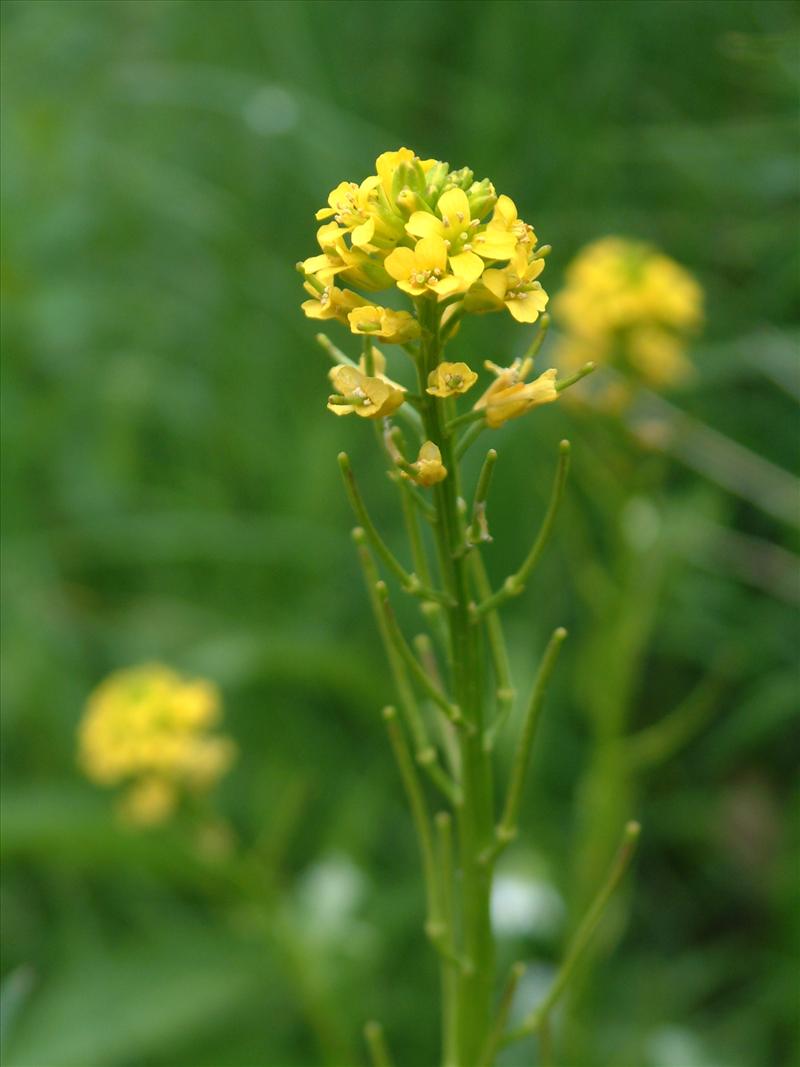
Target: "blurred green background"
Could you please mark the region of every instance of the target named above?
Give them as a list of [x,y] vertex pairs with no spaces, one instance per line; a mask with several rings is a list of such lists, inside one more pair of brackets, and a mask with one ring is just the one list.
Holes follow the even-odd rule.
[[[3,1057],[9,1067],[201,1067],[364,1063],[359,1028],[369,1016],[384,1020],[400,1067],[433,1065],[437,1052],[435,967],[421,932],[422,902],[413,834],[377,711],[392,695],[353,552],[335,455],[347,447],[383,530],[400,530],[396,505],[365,426],[326,414],[326,362],[299,310],[301,288],[293,263],[314,252],[314,212],[337,181],[370,174],[377,153],[403,144],[492,178],[553,248],[543,282],[556,293],[568,261],[586,241],[614,232],[654,241],[697,275],[707,294],[707,329],[692,351],[698,379],[668,400],[694,421],[666,456],[609,418],[559,404],[510,425],[501,437],[487,564],[496,582],[525,550],[547,496],[557,440],[574,439],[574,479],[547,562],[507,618],[515,673],[522,688],[553,625],[571,627],[538,746],[521,839],[507,859],[496,904],[501,960],[531,962],[521,1006],[532,1006],[623,819],[640,817],[645,835],[628,898],[598,944],[593,979],[577,990],[559,1032],[560,1067],[764,1067],[800,1061],[795,1024],[798,949],[797,712],[797,509],[788,472],[797,467],[798,6],[781,2],[331,3],[186,0],[30,0],[3,3],[2,186],[3,224]],[[109,670],[153,658],[218,681],[241,758],[218,792],[218,807],[254,855],[252,879],[231,863],[202,858],[183,824],[143,834],[119,827],[109,798],[77,773],[74,733],[87,694]],[[505,360],[528,340],[507,315],[464,327],[456,358]],[[694,701],[676,731],[635,768],[621,737],[656,723],[690,693]],[[536,1063],[532,1047],[501,1061]]]

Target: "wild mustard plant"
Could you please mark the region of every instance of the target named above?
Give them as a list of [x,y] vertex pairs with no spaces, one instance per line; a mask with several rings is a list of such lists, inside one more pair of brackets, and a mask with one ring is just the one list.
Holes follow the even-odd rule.
[[209,732],[220,720],[220,697],[215,685],[203,679],[185,679],[164,665],[150,664],[117,671],[104,680],[90,696],[78,732],[80,765],[89,779],[102,786],[125,785],[119,806],[123,818],[142,827],[163,823],[173,815],[183,796],[205,794],[228,769],[236,755],[232,740]]
[[[498,452],[490,447],[471,495],[463,483],[460,460],[481,435],[559,398],[561,392],[594,368],[588,361],[563,381],[552,368],[532,378],[534,360],[546,335],[548,297],[540,281],[548,252],[507,195],[498,196],[491,182],[403,148],[378,157],[375,173],[360,183],[340,182],[317,215],[320,253],[298,264],[309,299],[302,306],[308,318],[337,321],[361,338],[361,353],[351,358],[323,334],[317,338],[334,361],[328,410],[373,421],[380,450],[398,487],[409,544],[410,567],[394,556],[370,517],[345,452],[338,456],[346,491],[358,522],[353,535],[397,692],[400,715],[390,706],[383,713],[419,840],[427,905],[425,931],[440,959],[442,999],[442,1061],[445,1067],[490,1067],[503,1044],[547,1031],[550,1012],[559,1000],[627,864],[638,833],[637,823],[627,824],[616,860],[576,931],[548,995],[512,1030],[507,1022],[523,966],[515,964],[498,995],[489,904],[496,859],[517,835],[528,765],[547,685],[567,632],[560,627],[552,634],[531,692],[522,705],[522,723],[507,784],[497,785],[494,751],[497,738],[509,724],[516,697],[498,608],[523,591],[553,529],[568,470],[569,443],[561,442],[550,504],[526,558],[496,591],[491,589],[480,547],[491,540],[486,501]],[[467,316],[506,312],[522,326],[539,325],[525,355],[504,366],[484,362],[492,377],[481,391],[473,361],[444,357]],[[380,568],[403,591],[418,599],[430,630],[409,641],[400,629]],[[417,379],[413,389],[389,376],[386,357],[376,342],[395,346],[409,360]],[[375,1065],[391,1062],[382,1028],[372,1021],[365,1031]],[[385,290],[406,305],[396,310],[366,294]],[[425,525],[435,548],[433,564],[426,551]],[[444,808],[431,818],[431,797],[436,796]]]

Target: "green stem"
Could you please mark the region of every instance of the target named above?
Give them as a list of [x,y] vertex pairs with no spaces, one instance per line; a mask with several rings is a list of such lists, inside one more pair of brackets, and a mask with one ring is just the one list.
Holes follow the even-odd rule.
[[392,1062],[386,1042],[382,1025],[376,1021],[369,1021],[364,1028],[364,1035],[369,1051],[373,1067],[392,1067]]
[[374,587],[383,613],[390,639],[412,674],[428,697],[438,706],[453,723],[460,724],[465,721],[460,708],[449,701],[447,697],[432,681],[417,659],[401,632],[388,600],[388,591],[384,581],[378,581]]
[[570,387],[591,373],[596,369],[596,364],[592,362],[588,362],[575,374],[567,378],[557,382],[555,387],[558,393]]
[[[481,627],[472,625],[470,614],[470,592],[463,548],[465,529],[458,503],[460,495],[457,458],[451,433],[445,428],[443,405],[427,394],[422,414],[427,437],[439,446],[449,476],[434,488],[438,520],[434,527],[444,588],[455,602],[448,608],[450,639],[450,666],[454,696],[468,728],[459,732],[462,803],[457,813],[461,900],[460,907],[463,954],[469,964],[457,974],[456,1061],[461,1067],[477,1063],[490,1026],[494,972],[494,950],[489,913],[491,872],[479,862],[480,853],[491,843],[493,831],[493,806],[490,762],[482,744],[484,721],[481,676]],[[417,305],[423,332],[419,365],[420,390],[423,394],[428,373],[441,361],[440,312],[434,301],[422,298]]]
[[548,541],[558,512],[569,467],[570,444],[566,439],[560,443],[559,462],[548,508],[537,536],[525,560],[517,572],[507,578],[500,589],[483,601],[473,609],[473,617],[477,618],[496,608],[508,600],[522,592]]
[[442,1045],[443,1067],[459,1067],[456,1055],[457,990],[456,949],[453,900],[454,882],[452,819],[448,812],[439,812],[435,817],[437,836],[441,900],[440,909],[447,947],[450,959],[446,961],[442,969],[442,992],[443,1006]]
[[457,804],[458,792],[456,785],[439,765],[436,748],[432,745],[402,658],[393,641],[387,625],[382,603],[375,590],[380,576],[367,546],[364,531],[357,526],[353,533],[372,608],[407,725],[415,747],[415,759],[435,785],[452,804]]
[[[499,614],[496,610],[489,610],[484,617],[488,645],[495,681],[495,692],[497,708],[495,719],[485,732],[484,746],[489,752],[493,748],[495,740],[508,718],[512,710],[516,694],[513,684],[506,642]],[[481,553],[477,550],[470,553],[468,558],[474,588],[477,595],[481,600],[488,598],[492,592]]]
[[478,1067],[489,1067],[493,1064],[496,1053],[501,1044],[508,1019],[513,1003],[514,996],[519,983],[526,970],[525,964],[517,961],[511,968],[507,981],[502,993],[495,1023],[485,1045],[479,1061]]
[[452,434],[455,429],[461,426],[476,422],[485,418],[485,412],[482,410],[476,410],[472,409],[448,421],[446,425],[446,430],[448,434]]
[[427,915],[425,930],[428,935],[440,928],[441,920],[439,907],[440,895],[438,887],[433,839],[428,812],[421,784],[417,774],[394,707],[385,707],[383,713],[393,751],[407,795],[418,839],[422,863],[426,891]]
[[502,816],[496,830],[496,842],[491,851],[493,856],[517,835],[517,822],[531,751],[543,704],[548,682],[554,668],[561,646],[567,635],[567,631],[561,627],[555,630],[549,642],[536,677],[526,712],[521,735],[517,745],[507,794]]
[[455,459],[460,460],[469,448],[483,431],[486,427],[485,419],[482,421],[475,421],[463,434],[454,450]]
[[550,315],[546,313],[540,317],[537,331],[529,347],[523,357],[523,361],[527,359],[533,360],[536,356],[541,348],[546,337],[551,323]]
[[586,950],[607,906],[626,871],[634,852],[641,830],[639,822],[631,821],[626,824],[618,851],[605,881],[600,888],[577,930],[549,991],[542,1003],[526,1018],[518,1029],[506,1035],[502,1042],[506,1045],[538,1031],[567,987],[580,960]]
[[467,543],[472,545],[491,540],[486,519],[486,502],[497,457],[497,452],[493,448],[488,451],[481,469],[474,497],[471,522],[467,532]]
[[417,575],[408,572],[396,558],[380,536],[368,513],[356,483],[347,453],[340,452],[338,459],[349,501],[359,523],[371,543],[374,550],[387,566],[397,577],[406,592],[437,603],[446,602],[448,598],[441,593],[423,585]]

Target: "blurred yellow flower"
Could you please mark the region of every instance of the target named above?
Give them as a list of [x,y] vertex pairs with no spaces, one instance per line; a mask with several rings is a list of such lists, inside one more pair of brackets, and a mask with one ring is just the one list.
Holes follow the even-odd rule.
[[420,333],[419,323],[409,312],[397,311],[379,306],[362,303],[348,314],[347,319],[353,334],[368,335],[388,343],[405,344],[417,338]]
[[122,798],[121,811],[129,820],[150,826],[168,818],[177,806],[182,791],[201,791],[210,788],[228,770],[235,756],[235,747],[228,737],[208,734],[220,719],[220,699],[215,685],[203,679],[187,680],[163,665],[153,664],[120,670],[105,679],[90,696],[78,730],[79,764],[89,779],[105,786],[127,784],[129,788]]
[[554,301],[554,314],[562,330],[558,356],[566,370],[576,369],[588,359],[608,362],[654,386],[664,386],[686,377],[692,370],[685,353],[690,337],[702,324],[702,290],[690,274],[670,258],[647,244],[617,237],[607,237],[590,244],[575,259],[567,270],[565,286]]
[[417,461],[411,465],[414,471],[414,480],[419,484],[425,487],[429,487],[442,481],[447,477],[447,469],[443,464],[440,450],[434,442],[427,440],[420,446]]
[[465,362],[444,362],[440,363],[428,376],[427,393],[441,398],[466,393],[477,380],[478,376]]

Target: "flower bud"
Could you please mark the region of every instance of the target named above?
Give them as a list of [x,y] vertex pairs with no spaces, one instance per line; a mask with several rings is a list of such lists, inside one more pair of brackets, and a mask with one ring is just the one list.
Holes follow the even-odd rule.
[[473,181],[474,173],[469,167],[464,167],[450,172],[445,183],[446,187],[451,188],[460,188],[466,191]]
[[478,182],[474,182],[467,190],[471,214],[473,218],[483,218],[494,206],[497,201],[496,191],[492,183],[488,178]]

